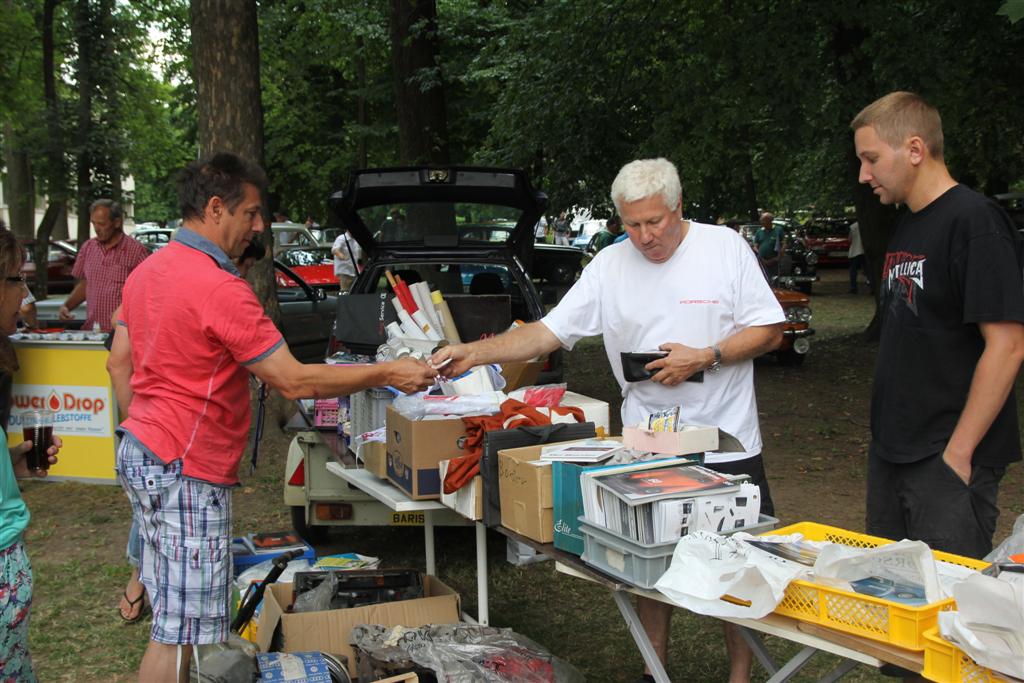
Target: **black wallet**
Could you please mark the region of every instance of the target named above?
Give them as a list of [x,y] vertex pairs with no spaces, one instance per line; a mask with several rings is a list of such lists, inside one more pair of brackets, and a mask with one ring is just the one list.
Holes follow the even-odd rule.
[[[645,368],[646,364],[665,357],[669,353],[662,351],[655,352],[621,352],[620,357],[623,370],[624,379],[629,382],[649,380],[655,374]],[[686,379],[687,382],[703,382],[703,371],[698,371]]]

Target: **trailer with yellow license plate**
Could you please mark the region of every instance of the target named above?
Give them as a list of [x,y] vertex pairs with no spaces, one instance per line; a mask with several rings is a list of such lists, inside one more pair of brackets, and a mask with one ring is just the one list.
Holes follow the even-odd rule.
[[[314,544],[323,542],[330,528],[353,526],[423,526],[427,520],[423,510],[392,510],[376,499],[328,470],[328,464],[335,468],[356,469],[354,458],[334,431],[303,430],[298,432],[291,442],[286,462],[284,488],[284,503],[290,508],[293,527],[300,536]],[[472,523],[446,507],[432,512],[434,526],[465,526]],[[390,485],[381,481],[382,486]]]

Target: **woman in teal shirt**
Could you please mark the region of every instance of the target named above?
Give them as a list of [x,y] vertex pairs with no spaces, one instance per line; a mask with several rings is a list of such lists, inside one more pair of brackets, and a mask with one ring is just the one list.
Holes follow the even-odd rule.
[[[4,437],[0,442],[0,681],[36,682],[28,650],[28,625],[32,594],[32,574],[22,537],[30,516],[19,490],[16,477],[45,476],[45,471],[28,471],[24,455],[31,446],[31,442],[21,443],[9,451]],[[0,230],[0,269],[4,273],[0,284],[0,333],[8,335],[14,333],[21,300],[28,291],[21,272],[24,256],[17,239],[8,230]],[[49,451],[51,464],[57,461],[56,455],[61,445],[60,439],[55,436]]]

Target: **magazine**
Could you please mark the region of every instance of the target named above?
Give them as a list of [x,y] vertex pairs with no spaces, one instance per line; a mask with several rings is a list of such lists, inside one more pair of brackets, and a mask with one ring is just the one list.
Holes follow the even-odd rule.
[[910,606],[922,606],[928,604],[926,599],[924,586],[919,584],[911,584],[903,583],[880,577],[875,576],[850,582],[850,586],[855,592]]
[[735,479],[698,465],[678,465],[654,469],[620,473],[613,473],[600,478],[597,482],[628,503],[634,503],[664,497],[676,497],[736,486]]
[[627,449],[620,441],[601,439],[555,444],[542,447],[541,454],[541,460],[555,460],[568,462],[589,463],[602,462],[617,453]]

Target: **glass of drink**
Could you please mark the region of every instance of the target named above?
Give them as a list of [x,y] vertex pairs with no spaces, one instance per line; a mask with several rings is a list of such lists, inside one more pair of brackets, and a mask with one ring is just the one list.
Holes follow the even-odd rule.
[[52,444],[52,440],[54,421],[54,412],[50,410],[41,409],[27,411],[22,415],[23,427],[23,438],[27,441],[32,440],[32,447],[26,454],[26,462],[28,470],[48,470],[50,465],[47,451]]

